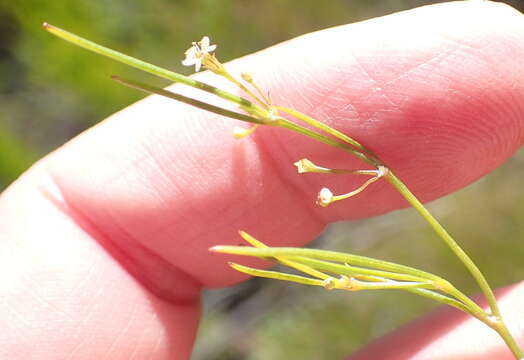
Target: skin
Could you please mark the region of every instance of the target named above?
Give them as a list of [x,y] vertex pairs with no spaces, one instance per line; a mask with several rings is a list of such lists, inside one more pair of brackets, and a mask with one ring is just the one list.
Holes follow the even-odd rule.
[[[127,108],[74,139],[34,165],[0,196],[0,327],[0,359],[189,359],[200,314],[198,297],[203,287],[224,287],[246,279],[226,266],[228,260],[259,266],[258,261],[207,252],[211,245],[241,243],[237,230],[243,229],[270,245],[301,246],[312,240],[332,221],[368,217],[406,206],[405,202],[383,181],[354,198],[323,209],[314,204],[317,191],[326,184],[337,193],[351,190],[362,179],[297,174],[291,163],[305,156],[324,166],[362,168],[362,164],[337,150],[280,129],[262,128],[250,137],[237,142],[230,134],[236,123],[159,97],[150,97]],[[274,100],[320,119],[361,141],[377,153],[424,202],[451,193],[495,169],[514,153],[524,140],[524,22],[521,14],[505,5],[479,1],[445,3],[306,35],[228,64],[230,71],[250,70],[260,86],[270,90]],[[441,309],[355,353],[350,359],[512,359],[510,353],[492,330],[452,309]],[[500,291],[501,307],[517,339],[523,344],[524,284],[517,284]],[[211,75],[203,73],[198,76],[221,85]],[[193,93],[175,85],[177,92]],[[110,91],[125,91],[116,86]]]

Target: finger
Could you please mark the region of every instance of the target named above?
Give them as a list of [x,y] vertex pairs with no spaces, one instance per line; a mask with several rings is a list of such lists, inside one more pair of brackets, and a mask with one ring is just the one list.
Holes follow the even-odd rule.
[[[207,246],[237,242],[236,229],[245,229],[270,244],[299,245],[313,238],[329,220],[370,216],[405,205],[387,186],[377,185],[357,199],[320,211],[314,204],[315,192],[327,181],[318,177],[299,178],[290,164],[303,156],[352,167],[361,165],[335,151],[289,133],[264,129],[246,141],[236,142],[229,135],[234,123],[153,96],[97,126],[45,159],[10,190],[8,210],[20,217],[41,215],[44,219],[34,227],[22,222],[9,223],[8,239],[18,244],[17,234],[23,231],[30,235],[20,240],[25,246],[14,259],[22,258],[28,249],[36,248],[39,257],[50,261],[32,270],[54,280],[58,273],[44,271],[57,261],[57,251],[62,245],[46,247],[40,238],[82,243],[95,239],[92,252],[99,263],[94,269],[108,299],[124,298],[125,302],[94,308],[83,317],[79,309],[53,297],[56,309],[71,309],[71,328],[80,337],[90,330],[101,328],[100,336],[107,340],[115,327],[129,329],[121,315],[132,313],[141,321],[146,314],[156,317],[156,305],[165,310],[166,318],[153,320],[146,334],[129,331],[114,340],[119,346],[100,344],[100,349],[117,348],[127,355],[123,348],[144,341],[136,348],[169,358],[169,349],[175,349],[182,359],[189,350],[197,318],[197,292],[200,286],[220,286],[241,279],[224,265],[224,257],[207,255]],[[426,200],[463,186],[499,165],[522,142],[522,125],[517,115],[522,98],[521,64],[515,60],[521,52],[522,25],[516,13],[500,5],[455,3],[415,11],[373,21],[312,34],[232,63],[231,69],[252,69],[256,80],[271,90],[274,99],[325,120],[370,146]],[[63,217],[53,222],[45,218],[54,212],[47,209],[30,209],[30,200],[18,201],[30,192],[27,188],[35,188]],[[74,262],[84,261],[80,244],[64,251],[63,256]],[[41,339],[47,332],[23,327],[27,339]],[[58,286],[66,289],[87,274],[81,271]],[[351,178],[332,183],[333,187],[342,189],[356,184]],[[34,320],[54,315],[35,305]],[[96,285],[81,293],[84,298],[96,295]],[[18,310],[17,302],[11,300],[11,311]],[[419,31],[401,30],[410,24]],[[64,339],[75,342],[71,332]],[[86,284],[95,282],[87,275]],[[125,288],[120,292],[114,283]]]
[[[90,225],[77,218],[73,220],[68,211],[42,194],[32,181],[22,179],[0,196],[0,329],[0,359],[73,359],[77,360],[100,359],[188,359],[195,333],[200,310],[196,292],[185,300],[180,298],[175,302],[168,302],[150,293],[112,257],[108,255],[108,248],[93,240]],[[179,286],[184,286],[183,277],[178,277]]]
[[[481,360],[486,359],[511,360],[515,358],[501,338],[496,335],[494,331],[481,322],[454,309],[448,308],[439,308],[438,310],[372,343],[348,358],[348,360],[370,360],[374,359],[395,360],[427,359],[450,360]],[[524,283],[520,283],[497,291],[497,296],[505,320],[511,332],[520,344],[524,344],[524,333],[522,325],[524,306]],[[483,306],[487,306],[484,301]]]
[[[524,126],[521,114],[524,84],[522,61],[524,26],[520,15],[507,6],[481,2],[465,2],[432,6],[371,21],[308,35],[231,63],[232,72],[249,69],[275,99],[326,121],[372,148],[422,199],[429,200],[458,189],[492,170],[513,153],[522,143]],[[217,287],[241,278],[226,267],[224,256],[209,256],[207,248],[216,244],[239,243],[237,231],[242,229],[273,245],[299,245],[314,238],[328,222],[374,215],[407,205],[386,183],[373,184],[364,194],[326,209],[315,206],[316,192],[326,184],[336,192],[352,190],[363,179],[353,177],[299,176],[291,163],[303,157],[338,167],[359,168],[362,164],[344,153],[281,129],[263,128],[253,137],[238,142],[230,136],[236,121],[222,118],[159,97],[151,97],[119,113],[58,151],[43,164],[76,214],[84,217],[134,261],[142,261],[134,246],[143,247],[204,285]],[[207,73],[204,78],[217,78]]]

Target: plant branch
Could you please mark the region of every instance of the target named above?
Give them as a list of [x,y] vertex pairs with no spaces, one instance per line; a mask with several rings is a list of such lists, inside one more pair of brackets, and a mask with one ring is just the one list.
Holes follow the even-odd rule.
[[88,50],[99,54],[143,71],[160,77],[169,80],[208,92],[234,103],[245,109],[250,109],[250,112],[260,112],[261,108],[248,100],[241,97],[194,79],[165,69],[135,58],[109,48],[105,47],[62,29],[47,23],[43,23],[43,28],[50,33],[71,43]]
[[436,219],[413,194],[407,187],[393,172],[389,171],[385,178],[410,204],[428,223],[438,235],[465,266],[476,281],[487,300],[491,314],[489,314],[487,324],[500,334],[517,359],[524,359],[524,352],[520,349],[515,340],[510,333],[501,315],[496,298],[485,277],[470,257],[464,251],[452,237]]
[[[321,250],[286,248],[270,248],[247,239],[255,248],[224,246],[216,246],[211,250],[228,253],[275,259],[287,265],[319,279],[314,279],[301,276],[249,268],[238,264],[230,264],[234,269],[253,275],[291,281],[328,288],[342,288],[349,290],[384,288],[400,288],[450,305],[469,313],[492,328],[500,334],[517,359],[523,360],[524,356],[503,320],[493,292],[485,278],[476,265],[451,236],[393,172],[385,167],[381,160],[357,141],[335,129],[293,109],[267,104],[226,72],[223,75],[260,103],[262,107],[244,98],[186,76],[159,67],[102,46],[44,22],[43,28],[50,33],[76,45],[151,74],[198,89],[208,92],[239,106],[247,115],[235,112],[159,88],[117,77],[112,77],[123,84],[146,92],[160,95],[224,116],[252,123],[283,127],[349,153],[379,170],[385,170],[384,177],[420,214],[465,266],[479,285],[490,306],[490,313],[486,313],[478,305],[447,281],[437,276],[414,268],[366,257]],[[315,131],[279,116],[272,110],[277,110],[292,116],[319,131]],[[355,275],[354,279],[344,275],[338,280],[318,270],[341,274]],[[341,172],[336,169],[331,169],[332,173]],[[330,169],[319,168],[319,172]],[[358,276],[366,281],[356,280]],[[217,64],[223,67],[217,60]]]
[[158,87],[152,86],[139,82],[127,79],[115,75],[110,78],[126,86],[146,92],[146,93],[155,94],[179,101],[187,104],[213,113],[247,122],[258,124],[264,124],[263,120],[248,115],[232,111],[216,106],[191,98]]

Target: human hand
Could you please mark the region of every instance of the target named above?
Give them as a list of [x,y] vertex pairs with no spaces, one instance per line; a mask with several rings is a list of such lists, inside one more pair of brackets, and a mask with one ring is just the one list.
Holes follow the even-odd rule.
[[[199,317],[199,295],[202,288],[227,286],[246,278],[226,267],[227,256],[208,253],[208,247],[218,244],[238,244],[237,229],[244,229],[271,245],[300,246],[311,240],[331,221],[371,216],[405,206],[399,195],[383,183],[375,184],[361,195],[325,208],[316,207],[314,199],[325,178],[298,176],[292,163],[305,155],[322,163],[358,167],[358,161],[326,146],[278,129],[264,128],[251,137],[236,142],[230,135],[235,122],[153,96],[124,110],[47,156],[2,194],[0,201],[0,262],[2,278],[0,357],[12,359],[145,359],[188,359]],[[229,64],[230,69],[252,71],[258,83],[270,91],[275,100],[321,119],[371,147],[423,200],[431,200],[461,188],[500,165],[522,144],[524,131],[521,106],[524,99],[524,26],[520,14],[503,5],[474,1],[443,4],[307,35]],[[354,355],[353,359],[474,359],[512,358],[502,341],[481,323],[450,308],[424,318]],[[516,285],[501,292],[501,305],[520,340],[524,336],[518,325],[522,320],[524,285]],[[348,179],[334,180],[333,188],[349,189]],[[255,260],[243,259],[242,263],[255,264]]]

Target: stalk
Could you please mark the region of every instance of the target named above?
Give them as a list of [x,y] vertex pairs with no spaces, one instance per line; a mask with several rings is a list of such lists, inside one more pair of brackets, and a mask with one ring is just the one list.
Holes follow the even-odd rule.
[[464,265],[470,273],[479,286],[487,301],[490,309],[489,319],[491,324],[486,323],[492,328],[499,333],[517,359],[524,359],[524,353],[519,347],[513,337],[510,333],[501,315],[499,307],[495,296],[485,277],[470,257],[464,251],[431,213],[423,205],[397,176],[390,170],[385,178],[408,202],[424,219],[432,228]]
[[244,109],[250,109],[250,112],[258,112],[262,109],[248,100],[239,96],[194,79],[165,69],[146,62],[98,44],[47,23],[43,23],[43,28],[50,33],[73,44],[93,52],[99,54],[156,76],[208,92],[238,105]]

